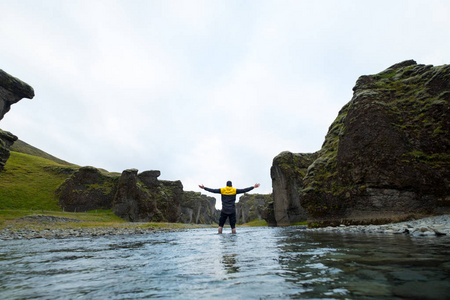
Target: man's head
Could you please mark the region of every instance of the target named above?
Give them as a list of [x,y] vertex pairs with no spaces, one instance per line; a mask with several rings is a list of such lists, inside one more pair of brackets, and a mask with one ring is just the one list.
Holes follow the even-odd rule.
[[232,182],[231,181],[227,181],[227,184],[225,184],[229,187],[232,187]]

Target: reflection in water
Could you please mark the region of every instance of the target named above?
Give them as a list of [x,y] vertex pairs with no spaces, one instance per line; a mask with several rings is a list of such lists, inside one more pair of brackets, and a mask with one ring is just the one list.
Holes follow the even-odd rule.
[[447,299],[450,292],[450,238],[418,238],[402,235],[391,236],[385,235],[343,234],[314,232],[293,227],[289,228],[240,228],[238,235],[216,234],[214,229],[191,230],[182,232],[142,235],[63,239],[59,240],[30,240],[0,241],[0,299],[53,298],[86,298],[119,299],[159,297],[173,299],[208,298],[221,298],[226,294],[228,299],[288,299],[292,298],[309,299],[369,299],[423,298],[432,299]]
[[224,254],[222,258],[222,264],[223,264],[227,274],[231,274],[239,272],[239,266],[237,266],[236,257],[237,256],[236,254],[232,254],[228,255]]

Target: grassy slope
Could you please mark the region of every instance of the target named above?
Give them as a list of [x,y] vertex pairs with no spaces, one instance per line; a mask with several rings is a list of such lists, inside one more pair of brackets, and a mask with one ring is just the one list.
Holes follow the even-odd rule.
[[62,165],[53,161],[43,158],[22,153],[11,151],[11,155],[5,166],[5,171],[0,173],[0,209],[19,210],[28,210],[32,209],[36,210],[61,211],[54,193],[58,186],[62,184],[69,176],[66,171],[71,168],[76,168],[66,165]]
[[24,142],[19,139],[19,140],[15,141],[13,145],[11,147],[11,151],[27,154],[38,157],[44,158],[55,162],[64,165],[74,165],[70,163],[53,156],[39,149]]

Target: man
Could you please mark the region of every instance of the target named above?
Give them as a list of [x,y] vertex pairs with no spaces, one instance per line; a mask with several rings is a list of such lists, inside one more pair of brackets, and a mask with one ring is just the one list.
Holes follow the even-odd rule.
[[218,189],[214,189],[208,188],[203,185],[199,185],[200,188],[213,193],[221,193],[222,208],[220,217],[219,222],[218,233],[221,234],[225,223],[227,218],[229,218],[231,228],[234,235],[236,232],[235,226],[236,222],[236,212],[235,208],[236,194],[245,193],[259,187],[261,185],[258,183],[253,186],[243,189],[236,189],[232,187],[232,181],[227,181],[226,187]]

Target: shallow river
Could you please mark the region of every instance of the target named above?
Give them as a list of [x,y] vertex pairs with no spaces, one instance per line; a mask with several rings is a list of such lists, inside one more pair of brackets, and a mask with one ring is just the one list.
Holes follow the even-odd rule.
[[198,229],[178,232],[141,235],[77,238],[47,240],[43,239],[0,241],[0,299],[142,299],[155,298],[178,299],[399,299],[403,298],[432,299],[450,299],[450,237],[413,237],[406,235],[349,234],[337,233],[313,232],[296,227],[282,228],[238,228],[238,235],[232,235],[228,226],[223,235],[217,235],[215,229]]

